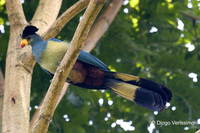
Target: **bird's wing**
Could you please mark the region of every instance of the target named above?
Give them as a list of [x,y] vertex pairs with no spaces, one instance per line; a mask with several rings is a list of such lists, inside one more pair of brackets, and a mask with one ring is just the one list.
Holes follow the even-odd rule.
[[79,56],[78,57],[77,61],[78,60],[88,64],[95,66],[102,70],[107,71],[111,71],[109,69],[104,63],[94,56],[84,51],[81,51]]
[[[97,58],[89,53],[85,52],[86,51],[81,51],[79,57],[78,55],[78,59],[76,60],[78,60],[85,63],[95,66],[101,69],[102,70],[106,71],[110,71],[108,67],[101,61]],[[49,41],[62,42],[62,43],[64,42],[60,40],[55,38],[51,38],[50,40],[49,38]],[[67,46],[67,43],[66,44]]]
[[60,42],[64,42],[56,38],[51,38],[47,41],[51,41]]
[[43,71],[44,71],[51,76],[54,76],[54,74],[53,74],[47,70],[45,69],[41,66],[40,66]]

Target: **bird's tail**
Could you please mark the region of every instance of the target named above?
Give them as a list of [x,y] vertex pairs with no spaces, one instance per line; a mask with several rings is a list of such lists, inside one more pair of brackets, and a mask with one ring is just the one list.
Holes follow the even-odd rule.
[[152,110],[155,111],[159,111],[163,109],[166,103],[170,101],[172,97],[172,94],[170,90],[164,86],[149,80],[145,79],[139,77],[121,73],[111,72],[106,72],[106,78],[105,83],[106,87],[110,89],[121,96],[131,101],[132,101],[141,106]]

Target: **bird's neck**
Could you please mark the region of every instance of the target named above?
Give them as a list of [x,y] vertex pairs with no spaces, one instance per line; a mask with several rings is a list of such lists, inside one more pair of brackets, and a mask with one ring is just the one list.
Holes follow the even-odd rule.
[[37,34],[35,34],[33,38],[34,38],[32,42],[31,41],[31,46],[35,45],[37,42],[43,42],[43,39]]
[[46,48],[47,43],[44,41],[43,40],[40,36],[36,34],[34,37],[34,38],[31,44],[32,46],[32,51],[35,58],[38,63],[42,60],[41,59],[43,53]]

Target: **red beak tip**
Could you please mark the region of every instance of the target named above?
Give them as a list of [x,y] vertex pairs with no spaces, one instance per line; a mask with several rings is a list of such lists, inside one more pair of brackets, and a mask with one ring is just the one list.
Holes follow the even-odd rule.
[[23,44],[22,43],[21,48],[24,48],[25,46],[25,44]]

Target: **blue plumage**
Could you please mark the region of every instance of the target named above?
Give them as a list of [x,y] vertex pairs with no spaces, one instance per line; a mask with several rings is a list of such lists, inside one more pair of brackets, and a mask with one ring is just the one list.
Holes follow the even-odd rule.
[[108,67],[106,66],[108,65],[106,65],[101,61],[97,58],[90,54],[84,51],[81,51],[80,54],[81,55],[79,55],[77,60],[78,60],[85,63],[95,66],[102,70],[106,71],[110,71]]
[[[43,54],[43,53],[46,49],[47,45],[47,41],[39,41],[37,42],[36,42],[32,48],[33,54],[37,62],[40,63],[41,62],[41,58]],[[42,44],[42,48],[41,46]]]

